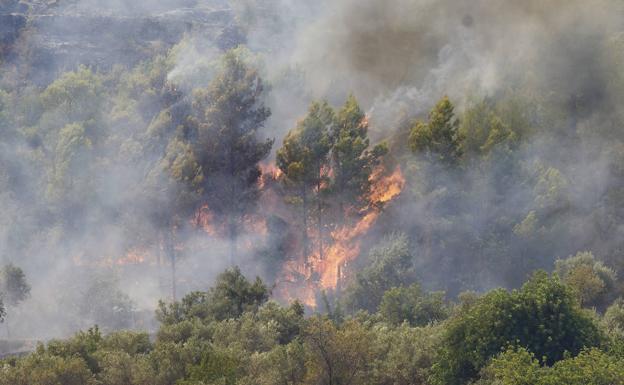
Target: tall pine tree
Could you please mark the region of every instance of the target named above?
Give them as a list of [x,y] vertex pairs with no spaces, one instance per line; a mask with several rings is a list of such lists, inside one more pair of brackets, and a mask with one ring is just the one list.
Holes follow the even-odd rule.
[[369,149],[370,141],[368,137],[368,122],[355,97],[351,95],[336,116],[336,122],[333,132],[333,143],[331,161],[331,165],[333,173],[332,192],[335,195],[339,210],[338,215],[341,217],[348,213],[358,212],[369,204],[369,198],[371,186],[370,177],[381,156],[387,152],[387,148],[384,144],[376,145],[373,149]]
[[309,254],[308,219],[310,210],[309,203],[310,198],[316,199],[316,221],[318,232],[318,247],[319,257],[323,258],[323,213],[324,209],[323,196],[328,176],[329,154],[332,145],[330,134],[334,121],[334,111],[326,102],[316,102],[311,105],[305,118],[298,123],[297,127],[289,132],[284,140],[283,145],[277,152],[277,165],[283,171],[287,182],[294,190],[302,209],[302,220],[303,228],[302,232],[303,252],[306,258]]
[[270,111],[263,103],[264,85],[256,69],[248,65],[244,52],[236,49],[228,51],[223,57],[220,71],[205,90],[198,90],[193,96],[193,115],[189,120],[191,131],[190,137],[197,160],[204,178],[204,198],[215,215],[225,226],[230,243],[230,264],[236,252],[236,244],[244,218],[253,208],[259,195],[258,180],[261,174],[258,163],[269,154],[274,140],[259,140],[258,132],[270,115]]

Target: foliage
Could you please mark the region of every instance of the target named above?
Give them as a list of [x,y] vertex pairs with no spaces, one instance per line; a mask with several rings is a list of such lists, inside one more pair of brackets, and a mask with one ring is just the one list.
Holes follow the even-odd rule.
[[5,385],[92,385],[96,385],[97,382],[83,360],[78,357],[69,357],[65,358],[44,353],[40,354],[33,354],[23,359],[18,361],[14,367],[4,367],[1,371],[0,380],[0,384]]
[[444,293],[440,292],[432,293],[423,293],[419,284],[413,284],[407,287],[397,287],[387,290],[383,296],[379,308],[379,312],[383,319],[393,324],[397,325],[406,322],[413,326],[424,326],[428,324],[438,322],[447,318],[449,314],[449,309],[444,300]]
[[203,174],[203,198],[215,214],[225,219],[229,238],[233,242],[238,235],[243,217],[254,205],[259,194],[257,183],[261,174],[258,165],[270,152],[274,140],[259,140],[259,132],[270,115],[270,110],[263,105],[264,84],[257,71],[246,62],[244,51],[234,49],[227,52],[222,58],[220,70],[206,89],[195,90],[192,103],[193,114],[190,118],[187,132],[182,133],[183,139],[191,145],[198,167],[194,174]]
[[393,385],[421,385],[430,384],[429,379],[431,367],[435,363],[436,351],[440,342],[441,330],[440,326],[431,326],[420,328],[411,327],[405,323],[396,328],[390,328],[383,326],[374,329],[376,336],[376,358],[373,362],[372,376],[371,380],[372,384]]
[[555,363],[552,367],[541,367],[537,359],[525,349],[508,350],[493,360],[484,371],[483,378],[478,384],[525,385],[605,385],[624,384],[624,372],[622,365],[622,360],[608,355],[597,349],[591,349],[583,351],[577,356],[573,358],[567,358]]
[[370,262],[367,266],[357,273],[354,281],[347,287],[344,300],[346,308],[353,312],[362,309],[372,313],[376,312],[386,291],[394,287],[406,286],[414,282],[413,258],[410,252],[407,237],[403,234],[394,234],[387,237],[381,244],[370,250],[368,258]]
[[306,188],[313,187],[323,181],[323,168],[327,166],[329,152],[332,144],[329,135],[334,123],[334,112],[327,102],[316,102],[311,105],[305,118],[298,123],[296,128],[286,135],[283,146],[277,152],[276,160],[277,164],[289,180],[296,184],[303,184]]
[[456,165],[462,155],[461,142],[462,138],[459,128],[459,121],[455,118],[454,107],[448,97],[443,97],[429,113],[429,119],[427,123],[420,122],[416,122],[411,129],[409,137],[409,144],[413,152],[423,152],[431,161],[438,161],[447,165]]
[[602,311],[618,296],[620,291],[615,272],[601,262],[596,260],[591,252],[580,252],[575,255],[563,260],[556,261],[555,270],[562,280],[574,290],[577,296],[579,301],[583,306],[594,307]]
[[[599,326],[576,302],[573,291],[554,277],[538,272],[521,289],[510,292],[494,290],[480,297],[470,293],[464,294],[448,320],[440,322],[451,311],[438,294],[424,294],[417,285],[389,289],[385,294],[379,314],[358,313],[340,320],[317,314],[305,318],[303,306],[296,301],[285,308],[272,301],[260,300],[256,294],[259,288],[267,289],[261,281],[249,282],[235,268],[222,274],[215,286],[208,291],[192,293],[181,301],[159,310],[159,318],[163,323],[154,342],[144,333],[124,331],[103,335],[97,327],[65,340],[53,340],[25,357],[8,358],[0,362],[0,384],[10,384],[193,385],[205,384],[258,385],[290,384],[295,385],[343,384],[384,385],[468,384],[470,380],[479,385],[591,384],[604,385],[624,383],[621,357],[613,342],[617,340],[616,331],[606,351],[596,348],[601,341]],[[604,325],[617,325],[617,309],[612,306],[605,317]],[[386,301],[392,301],[399,296],[398,306],[386,310]],[[221,311],[231,314],[229,318],[219,317]]]
[[606,310],[603,319],[606,329],[610,332],[624,337],[624,300],[621,298],[619,298],[610,305]]
[[323,253],[322,234],[323,225],[322,216],[324,210],[323,197],[327,190],[326,186],[328,181],[329,156],[332,145],[330,136],[334,123],[334,110],[325,102],[316,102],[311,105],[305,118],[298,123],[296,128],[288,133],[284,139],[282,147],[276,152],[276,163],[285,175],[285,181],[292,186],[297,197],[300,201],[302,208],[303,253],[306,258],[309,252],[308,245],[308,219],[310,208],[309,199],[313,197],[317,204],[316,216],[319,232],[319,256]]
[[3,302],[11,306],[16,306],[18,305],[29,297],[31,288],[27,281],[24,273],[22,269],[12,264],[7,264],[2,270],[0,274],[0,291],[2,294]]
[[110,277],[102,276],[96,276],[86,289],[78,305],[81,314],[84,319],[93,324],[98,324],[106,331],[118,330],[132,327],[132,313],[135,305],[128,295],[121,291],[117,286],[116,280]]
[[227,385],[235,385],[241,363],[238,359],[237,354],[229,349],[216,348],[204,352],[198,365],[194,366],[189,369],[189,380],[180,382],[181,385],[195,385],[205,383],[217,383]]
[[309,368],[306,378],[306,383],[337,384],[361,384],[366,383],[374,355],[372,344],[372,333],[360,324],[356,322],[347,322],[339,330],[330,320],[320,317],[314,317],[309,320],[308,325],[304,332],[305,338],[305,344],[309,352],[308,364]]
[[41,95],[43,107],[47,110],[62,113],[66,118],[68,122],[86,122],[100,119],[101,108],[103,103],[104,91],[102,77],[84,66],[73,72],[68,72],[64,74],[46,88]]
[[[461,140],[461,154],[469,156],[478,156],[488,155],[502,145],[512,148],[518,143],[518,134],[511,128],[520,129],[522,127],[510,127],[508,123],[503,121],[500,116],[501,112],[497,110],[496,105],[490,100],[481,100],[467,108],[464,112],[458,129],[459,137]],[[502,116],[508,117],[508,114]]]
[[223,320],[240,317],[246,311],[257,311],[260,306],[268,300],[269,290],[259,278],[252,282],[248,281],[237,266],[232,269],[227,270],[218,277],[215,286],[207,292],[193,292],[185,296],[182,300],[168,305],[161,301],[157,313],[158,320],[165,324],[173,324],[185,320],[189,320],[193,318]]
[[546,273],[538,272],[519,290],[515,290],[510,293],[501,289],[492,291],[479,299],[477,303],[457,315],[450,320],[445,333],[439,359],[435,367],[435,378],[437,383],[460,384],[477,376],[480,369],[486,365],[488,360],[509,346],[524,347],[543,363],[551,365],[569,354],[577,355],[582,349],[599,345],[601,341],[601,333],[591,317],[581,309],[572,292],[557,277],[548,277]]
[[361,109],[355,96],[350,95],[342,107],[336,114],[336,123],[332,135],[333,144],[331,156],[331,165],[334,176],[331,182],[331,189],[339,209],[339,215],[343,215],[346,209],[356,212],[369,204],[368,199],[371,186],[370,177],[375,166],[379,164],[380,158],[387,153],[388,149],[385,144],[379,144],[369,149],[370,141],[368,137],[368,120]]

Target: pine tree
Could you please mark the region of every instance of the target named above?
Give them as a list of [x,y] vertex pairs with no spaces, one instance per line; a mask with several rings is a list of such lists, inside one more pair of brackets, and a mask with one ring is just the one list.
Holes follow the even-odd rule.
[[263,99],[264,85],[257,71],[248,65],[244,53],[236,49],[227,52],[223,57],[220,70],[207,89],[197,91],[193,98],[193,115],[189,120],[189,128],[188,139],[191,143],[203,176],[204,199],[214,214],[225,224],[230,242],[230,254],[231,264],[236,252],[236,240],[239,235],[243,217],[253,209],[259,195],[258,180],[261,174],[258,163],[268,155],[274,140],[259,140],[258,133],[270,115],[270,110],[264,106]]
[[317,205],[316,209],[319,240],[319,258],[323,253],[323,212],[324,208],[323,197],[325,190],[324,186],[328,178],[329,154],[331,147],[330,131],[334,121],[334,111],[326,102],[316,102],[311,105],[305,118],[298,123],[297,127],[289,132],[284,140],[283,145],[277,152],[277,164],[286,177],[286,182],[292,186],[302,206],[302,216],[303,230],[302,235],[304,257],[309,255],[308,225],[309,209],[308,205],[310,196],[314,195]]
[[387,152],[386,146],[382,144],[376,146],[371,150],[369,150],[370,141],[368,137],[368,122],[355,97],[351,95],[337,115],[336,124],[333,131],[333,143],[331,161],[331,165],[333,173],[332,192],[335,196],[338,203],[339,210],[338,215],[343,216],[346,210],[357,212],[369,204],[368,199],[371,187],[370,177],[381,156]]
[[457,165],[462,155],[461,145],[462,139],[459,129],[459,121],[455,118],[454,111],[454,107],[446,95],[436,105],[430,112],[428,122],[424,123],[419,121],[415,123],[410,132],[409,143],[412,151],[423,153],[432,161],[438,161],[445,165],[450,166]]

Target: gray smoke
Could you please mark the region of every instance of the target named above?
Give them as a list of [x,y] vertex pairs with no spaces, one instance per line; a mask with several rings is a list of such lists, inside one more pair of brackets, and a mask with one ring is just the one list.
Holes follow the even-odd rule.
[[[453,218],[454,226],[445,222],[446,205],[434,204],[448,192],[442,187],[416,200],[404,196],[388,208],[381,222],[390,224],[387,230],[408,231],[421,271],[431,273],[427,283],[430,287],[459,289],[460,283],[443,281],[461,266],[451,266],[445,257],[454,256],[470,265],[477,257],[493,265],[482,273],[480,289],[518,282],[497,266],[491,247],[486,255],[454,245],[433,252],[433,261],[424,256],[422,230],[429,223],[461,233],[465,238],[482,240],[491,235],[494,215],[510,219],[507,228],[530,224],[530,210],[538,212],[542,224],[555,215],[544,212],[558,204],[536,200],[542,185],[558,187],[551,198],[556,202],[565,199],[569,212],[555,230],[541,236],[552,240],[550,249],[535,252],[512,243],[501,246],[497,252],[526,257],[531,266],[549,268],[551,260],[586,248],[609,260],[624,230],[611,223],[610,239],[602,239],[588,219],[607,215],[598,203],[617,183],[617,144],[621,139],[624,50],[624,6],[617,0],[442,1],[426,0],[261,0],[203,1],[181,0],[136,2],[79,0],[58,2],[52,6],[32,1],[29,10],[12,1],[3,13],[13,26],[28,26],[15,35],[11,29],[2,48],[2,89],[19,91],[19,99],[38,107],[37,94],[61,74],[83,64],[103,74],[119,74],[157,55],[167,59],[166,79],[188,98],[193,88],[205,86],[214,75],[214,63],[224,49],[246,42],[250,60],[260,68],[270,88],[266,99],[273,112],[263,134],[276,139],[274,151],[314,99],[322,98],[337,106],[352,92],[370,115],[373,141],[402,136],[412,119],[422,119],[439,98],[448,94],[460,113],[480,100],[503,100],[514,94],[531,102],[523,119],[539,129],[511,161],[521,177],[502,193],[496,189],[500,176],[494,163],[489,170],[467,170],[463,176],[440,175],[440,185],[466,186],[460,202],[462,215]],[[160,153],[146,150],[142,138],[160,108],[144,96],[146,119],[126,118],[120,105],[116,119],[108,119],[105,134],[126,139],[100,156],[86,153],[72,172],[78,185],[84,172],[99,172],[94,184],[73,190],[89,203],[83,207],[47,207],[44,200],[49,179],[36,163],[46,158],[44,137],[31,137],[29,127],[39,125],[54,133],[65,125],[63,111],[52,111],[41,117],[34,111],[19,111],[24,120],[9,122],[23,134],[14,137],[0,127],[0,257],[23,267],[33,286],[32,298],[10,316],[13,336],[45,338],[64,335],[92,321],[76,322],[79,313],[64,310],[80,308],[81,294],[88,291],[93,280],[102,279],[126,294],[137,309],[150,313],[159,298],[169,297],[170,273],[165,261],[134,267],[93,268],[89,262],[105,255],[115,259],[135,247],[157,256],[158,228],[149,221],[151,202],[145,202],[136,182],[145,178],[147,164]],[[179,294],[208,287],[215,275],[228,266],[226,240],[206,236],[187,226],[179,235],[187,247],[178,264]],[[237,260],[249,274],[264,272],[252,257],[253,251]],[[578,147],[571,148],[553,139],[563,133],[582,138]],[[252,231],[241,236],[241,243],[261,245],[266,241]],[[89,163],[98,165],[89,171],[80,166]],[[109,164],[97,163],[106,157],[116,160]],[[108,105],[111,95],[104,95],[102,105]],[[149,319],[134,324],[149,327]],[[19,110],[20,102],[8,109]],[[417,180],[409,188],[418,190]]]

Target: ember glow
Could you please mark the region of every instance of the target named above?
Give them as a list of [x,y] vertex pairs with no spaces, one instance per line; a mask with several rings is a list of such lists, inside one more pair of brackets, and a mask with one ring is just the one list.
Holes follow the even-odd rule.
[[114,263],[121,266],[126,265],[134,265],[141,264],[145,262],[147,253],[145,250],[137,249],[131,249],[126,255],[120,258],[116,259]]
[[214,220],[213,215],[209,208],[207,204],[204,204],[196,211],[193,220],[193,224],[197,227],[201,228],[208,234],[212,236],[217,235],[217,230],[214,224]]
[[147,262],[150,257],[148,251],[140,248],[132,248],[124,255],[116,257],[110,256],[104,256],[96,258],[88,258],[84,255],[76,255],[71,258],[75,266],[100,267],[107,268],[120,267],[132,265],[139,265]]
[[259,166],[261,172],[261,176],[259,179],[259,187],[261,190],[264,189],[269,181],[276,181],[280,179],[283,174],[281,170],[273,163],[260,163]]

